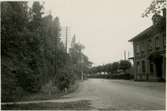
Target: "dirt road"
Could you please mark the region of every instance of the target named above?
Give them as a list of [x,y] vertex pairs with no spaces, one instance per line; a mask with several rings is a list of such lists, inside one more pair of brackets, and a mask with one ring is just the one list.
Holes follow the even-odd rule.
[[4,108],[7,109],[46,109],[44,110],[55,109],[63,110],[65,109],[76,110],[80,109],[97,110],[150,110],[165,110],[165,83],[151,82],[138,82],[126,80],[117,80],[97,79],[89,79],[83,81],[79,83],[79,88],[74,92],[70,94],[66,95],[60,99],[44,100],[33,101],[25,102],[18,102],[17,105],[12,106],[12,105],[7,106],[12,108]]

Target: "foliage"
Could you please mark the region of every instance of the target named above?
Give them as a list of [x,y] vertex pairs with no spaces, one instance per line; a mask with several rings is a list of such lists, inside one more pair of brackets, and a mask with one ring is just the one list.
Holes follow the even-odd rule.
[[125,60],[121,60],[120,63],[120,64],[119,68],[125,71],[126,70],[130,68],[131,67],[131,63],[129,61]]
[[[28,57],[24,57],[24,55],[28,54],[26,52],[25,47],[27,47],[25,40],[29,40],[28,36],[25,35],[24,32],[28,35],[29,33],[26,28],[28,23],[28,19],[27,3],[25,2],[2,2],[1,5],[2,12],[1,15],[1,25],[2,29],[1,31],[2,55],[1,53],[2,59],[2,75],[1,73],[2,79],[2,101],[15,100],[16,96],[18,99],[22,94],[23,92],[20,90],[16,90],[21,88],[20,84],[21,84],[18,78],[19,73],[18,75],[19,70],[22,70],[23,66],[22,63],[25,62],[25,64],[28,60]],[[22,74],[24,79],[24,74]]]
[[57,75],[55,80],[57,80],[55,82],[60,90],[63,91],[66,87],[68,89],[73,83],[74,85],[74,82],[76,78],[74,74],[73,75],[72,71],[69,66],[66,66],[66,68],[63,68],[65,69],[58,72],[61,73]]
[[110,63],[103,65],[96,66],[91,68],[89,71],[89,73],[93,74],[97,73],[106,72],[109,74],[117,74],[119,69],[121,69],[125,71],[126,70],[130,68],[131,68],[131,63],[127,60],[121,60],[120,62],[116,62]]
[[150,5],[145,11],[142,16],[145,17],[149,17],[147,16],[152,15],[152,18],[153,24],[155,27],[157,31],[164,31],[162,32],[166,31],[166,0],[154,0]]
[[[42,86],[46,84],[51,81],[54,83],[53,85],[61,89],[62,91],[65,87],[67,88],[74,82],[76,78],[72,71],[79,69],[75,65],[79,64],[80,53],[79,51],[83,49],[83,46],[79,44],[75,44],[75,47],[72,48],[72,53],[67,54],[64,46],[60,38],[60,34],[61,28],[58,16],[53,19],[52,15],[44,15],[43,10],[43,5],[39,2],[34,2],[32,7],[28,7],[27,2],[2,2],[1,5],[1,23],[2,31],[1,29],[2,38],[1,36],[2,50],[2,75],[1,73],[2,79],[2,101],[13,101],[17,98],[22,97],[26,92],[31,94],[32,93],[36,93],[40,91]],[[81,53],[84,57],[84,60],[88,61],[87,57]],[[88,64],[85,63],[84,65],[86,68]]]
[[75,75],[76,73],[77,78],[81,78],[82,74],[81,76],[81,73],[86,73],[84,74],[88,73],[88,71],[92,64],[88,59],[88,57],[83,53],[82,52],[83,49],[85,48],[82,44],[78,43],[75,42],[75,35],[72,40],[71,49],[70,47],[69,54],[71,59],[70,66],[74,68],[73,69],[72,71]]
[[166,10],[166,0],[153,0],[150,5],[145,11],[142,16],[145,17],[147,17],[151,14],[159,14],[163,11],[161,10],[165,8]]
[[118,70],[120,66],[119,62],[116,62],[112,63],[111,73],[112,72],[117,72],[117,70]]

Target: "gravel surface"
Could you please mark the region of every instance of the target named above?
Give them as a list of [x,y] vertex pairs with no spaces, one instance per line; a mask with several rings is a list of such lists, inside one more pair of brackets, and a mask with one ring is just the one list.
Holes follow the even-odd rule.
[[126,80],[116,80],[98,79],[89,79],[82,82],[81,81],[80,85],[79,89],[75,92],[71,94],[66,96],[66,97],[77,98],[88,98],[91,100],[92,106],[95,109],[99,109],[118,110],[165,110],[165,83],[155,82],[138,82]]

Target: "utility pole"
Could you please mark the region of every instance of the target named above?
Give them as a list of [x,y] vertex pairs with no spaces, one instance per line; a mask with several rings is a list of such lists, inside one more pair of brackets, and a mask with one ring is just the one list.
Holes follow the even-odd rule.
[[80,68],[81,76],[81,80],[85,79],[84,78],[83,70],[82,63],[83,59],[82,61],[82,54],[81,50],[82,50],[81,47],[79,52],[80,58]]
[[124,51],[124,60],[126,60],[126,51]]
[[130,57],[129,50],[128,52],[128,59]]
[[66,53],[68,53],[68,49],[67,51],[68,46],[67,48],[68,42],[68,26],[66,26]]

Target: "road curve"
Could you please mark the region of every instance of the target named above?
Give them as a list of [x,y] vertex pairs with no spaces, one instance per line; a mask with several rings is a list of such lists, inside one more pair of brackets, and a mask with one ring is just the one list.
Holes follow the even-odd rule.
[[2,103],[3,107],[7,108],[8,106],[5,105],[14,105],[12,109],[17,109],[22,108],[24,109],[28,107],[30,109],[60,109],[58,110],[67,109],[79,109],[106,110],[165,110],[165,83],[153,82],[138,82],[126,80],[117,80],[97,79],[90,79],[79,82],[79,86],[78,89],[74,92],[70,94],[66,95],[60,99],[44,100],[29,101]]
[[118,110],[165,110],[165,83],[151,82],[138,82],[126,80],[117,80],[97,79],[89,79],[81,82],[78,89],[74,93],[64,96],[65,98],[74,99],[78,98],[83,99],[89,99],[91,102],[92,107],[95,109],[99,109]]

